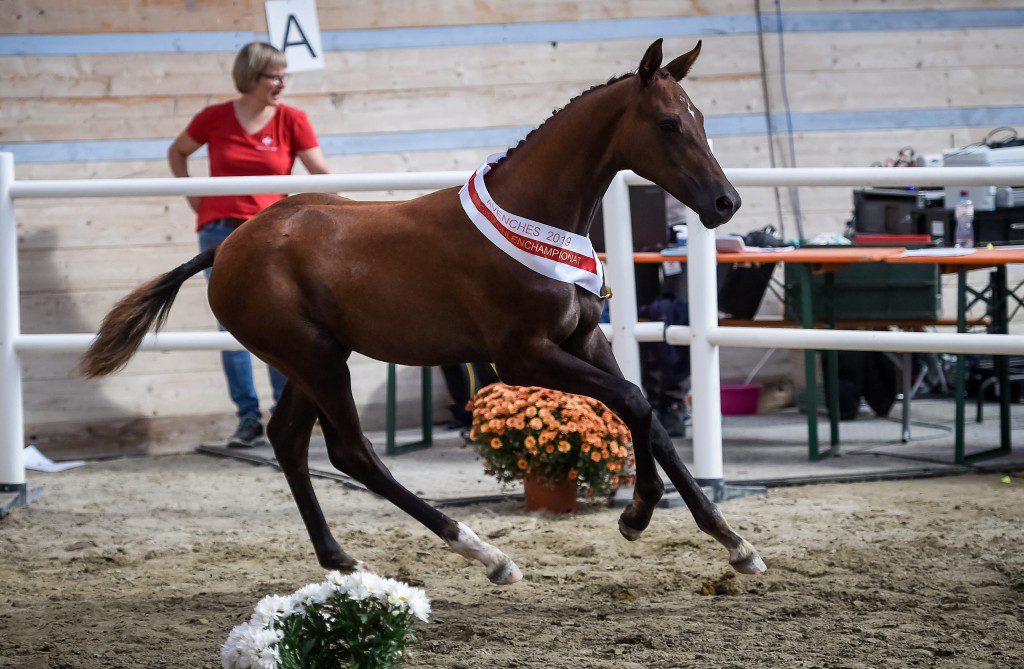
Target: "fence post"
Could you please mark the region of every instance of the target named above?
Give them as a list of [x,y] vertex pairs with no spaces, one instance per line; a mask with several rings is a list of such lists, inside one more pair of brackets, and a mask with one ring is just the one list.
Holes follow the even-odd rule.
[[[15,339],[20,333],[19,285],[16,226],[14,204],[10,193],[11,185],[14,180],[14,158],[12,153],[0,153],[0,493],[14,493],[18,496],[13,505],[24,503],[26,492],[24,462],[24,431],[20,364],[15,347]],[[0,507],[0,516],[4,515],[6,509]]]
[[634,276],[632,226],[628,188],[622,173],[618,173],[613,179],[603,199],[603,218],[606,259],[605,267],[607,284],[615,293],[609,304],[612,331],[612,348],[614,356],[625,378],[640,387],[641,380],[639,346],[635,336],[637,317],[636,293]]
[[724,494],[721,413],[719,347],[708,340],[709,331],[718,327],[717,264],[714,233],[703,226],[694,214],[688,217],[688,256],[687,261],[690,326],[692,338],[690,346],[692,409],[692,439],[694,455],[694,477],[703,486],[710,486],[718,499]]

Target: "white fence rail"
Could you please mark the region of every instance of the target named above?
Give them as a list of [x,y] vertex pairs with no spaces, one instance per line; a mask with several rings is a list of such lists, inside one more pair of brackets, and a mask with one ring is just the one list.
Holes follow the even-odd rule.
[[[633,276],[632,241],[627,186],[650,183],[632,173],[621,173],[612,183],[604,199],[608,283],[616,293],[610,304],[611,324],[603,327],[626,377],[639,383],[640,371],[637,341],[661,341],[692,346],[694,476],[704,482],[719,482],[723,479],[718,351],[720,346],[1024,354],[1024,336],[805,330],[718,327],[714,234],[695,223],[689,229],[688,281],[691,325],[665,327],[660,323],[637,323]],[[25,477],[23,458],[24,424],[19,353],[30,351],[67,352],[84,351],[94,335],[90,333],[22,334],[20,330],[15,205],[17,199],[247,194],[286,192],[349,192],[430,190],[461,185],[469,173],[455,172],[219,178],[16,181],[12,154],[0,152],[0,489],[24,489]],[[725,170],[735,186],[923,186],[1024,185],[1024,168],[778,168]],[[239,347],[231,335],[220,332],[180,332],[146,336],[143,350],[223,350]]]

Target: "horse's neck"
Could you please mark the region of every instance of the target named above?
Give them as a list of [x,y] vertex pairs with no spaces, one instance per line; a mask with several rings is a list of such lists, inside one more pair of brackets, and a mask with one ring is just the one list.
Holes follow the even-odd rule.
[[511,213],[582,235],[587,235],[595,211],[617,170],[608,149],[614,129],[625,107],[621,93],[602,89],[580,98],[547,121],[488,177],[488,190],[497,203]]

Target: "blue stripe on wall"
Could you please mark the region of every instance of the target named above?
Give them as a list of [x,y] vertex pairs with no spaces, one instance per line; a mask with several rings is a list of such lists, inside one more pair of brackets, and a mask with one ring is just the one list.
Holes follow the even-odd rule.
[[[757,14],[739,14],[696,17],[672,17],[564,22],[521,23],[388,29],[322,31],[323,48],[328,51],[366,50],[395,48],[607,40],[686,36],[752,34],[757,30]],[[12,35],[0,35],[0,56],[55,56],[59,55],[235,52],[244,44],[255,39],[266,40],[266,35],[246,31],[230,32],[210,32]],[[782,30],[786,32],[903,31],[979,28],[1024,28],[1024,9],[960,10],[845,12],[798,12],[782,14]],[[778,30],[774,13],[765,13],[762,18],[764,31],[771,32]]]
[[[1002,125],[1024,126],[1024,107],[980,107],[974,108],[880,110],[845,112],[805,112],[791,115],[795,132],[863,131],[976,126],[991,128]],[[534,126],[501,126],[447,130],[327,135],[320,136],[321,145],[326,155],[349,155],[487,148],[512,145],[525,136]],[[143,140],[107,140],[52,142],[27,142],[0,144],[0,151],[13,152],[17,163],[146,160],[164,160],[171,139],[147,139]],[[766,118],[760,114],[706,116],[708,135],[716,137],[760,135],[766,133]],[[776,129],[785,128],[785,116],[772,115],[771,122]]]

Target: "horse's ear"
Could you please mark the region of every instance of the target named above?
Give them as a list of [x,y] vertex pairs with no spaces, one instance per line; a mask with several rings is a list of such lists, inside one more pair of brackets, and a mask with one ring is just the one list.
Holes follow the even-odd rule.
[[641,61],[638,71],[642,85],[645,87],[650,84],[661,65],[663,57],[662,48],[662,40],[660,37],[648,48]]
[[678,57],[669,63],[666,68],[676,81],[683,79],[687,74],[696,60],[700,52],[702,41],[698,41],[697,45],[689,52]]

